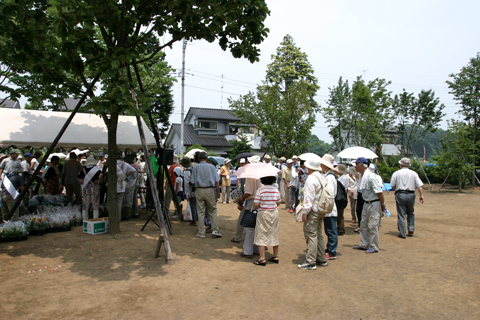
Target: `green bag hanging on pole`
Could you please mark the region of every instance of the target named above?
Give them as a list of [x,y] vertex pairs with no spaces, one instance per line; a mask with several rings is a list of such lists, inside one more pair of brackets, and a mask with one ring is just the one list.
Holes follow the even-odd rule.
[[152,167],[153,173],[153,174],[156,178],[157,174],[158,170],[159,170],[159,166],[157,160],[158,159],[154,156],[150,156],[150,162]]

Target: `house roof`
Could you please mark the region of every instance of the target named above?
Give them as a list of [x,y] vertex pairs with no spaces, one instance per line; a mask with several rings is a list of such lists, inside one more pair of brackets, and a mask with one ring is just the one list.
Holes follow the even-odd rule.
[[[224,136],[206,135],[200,135],[195,131],[193,126],[185,123],[184,128],[185,128],[184,133],[184,145],[188,145],[199,144],[205,147],[232,147],[231,143],[226,140]],[[181,134],[181,124],[172,124],[170,131],[168,135],[170,135],[170,132],[175,133],[179,135]]]
[[188,118],[188,113],[190,113],[200,119],[210,119],[219,120],[236,121],[240,121],[240,118],[236,117],[232,112],[231,110],[223,109],[205,108],[201,108],[191,107],[188,112],[186,118]]
[[[6,108],[17,109],[21,109],[20,104],[18,101],[16,101],[9,99],[5,99],[5,100],[0,106],[1,107]],[[0,101],[2,100],[0,97]]]
[[[65,104],[66,105],[60,105],[59,111],[63,111],[65,110],[69,111],[73,111],[80,100],[81,99],[70,98],[66,98],[65,100],[64,98]],[[79,112],[89,113],[93,113],[93,110],[84,110],[85,104],[85,102],[84,102],[81,107]],[[87,103],[90,100],[86,100]]]
[[402,147],[400,146],[396,146],[392,144],[382,144],[382,148],[381,151],[383,155],[388,156],[393,156],[400,155],[401,153],[400,148]]

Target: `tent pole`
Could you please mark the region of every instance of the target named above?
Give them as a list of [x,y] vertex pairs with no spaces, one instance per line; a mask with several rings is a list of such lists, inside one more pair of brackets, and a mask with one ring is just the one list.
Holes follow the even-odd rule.
[[[182,210],[178,201],[178,199],[175,195],[174,185],[171,182],[171,177],[168,171],[166,166],[161,165],[157,174],[157,190],[161,193],[160,198],[163,202],[164,198],[164,187],[162,183],[164,180],[163,174],[165,173],[166,178],[169,182],[168,183],[171,190],[173,196],[172,198],[176,210],[179,214],[181,219],[182,214]],[[148,116],[150,124],[151,125],[156,142],[158,150],[162,148],[161,142],[157,127],[154,122],[150,109],[148,108],[146,112]],[[144,89],[142,80],[135,61],[134,60],[133,65],[139,87],[142,94],[146,94]]]
[[450,170],[446,178],[437,192],[438,193],[439,193],[441,189],[442,189],[450,175],[453,169],[453,168],[454,167],[450,168]]
[[[424,169],[424,165],[425,164],[421,165],[422,172],[424,173],[432,191],[433,191],[433,187],[429,180],[429,179]],[[414,156],[418,162],[418,157],[412,144],[409,146],[411,146]]]
[[[158,241],[155,253],[155,257],[157,257],[162,243],[164,244],[165,248],[166,256],[166,260],[168,264],[173,264],[174,262],[173,256],[171,250],[167,231],[165,226],[165,222],[162,214],[163,212],[162,207],[160,202],[156,185],[151,183],[152,193],[153,199],[155,204],[155,208],[157,213],[157,218],[159,222],[161,234]],[[133,84],[133,81],[130,69],[130,65],[127,65],[126,67],[132,98],[135,103],[136,109],[136,115],[138,126],[138,128],[142,144],[144,154],[148,154],[148,150],[144,133],[143,126],[141,121],[140,112],[136,95]],[[150,161],[145,161],[148,177],[150,181],[154,181],[153,170]]]
[[55,139],[40,162],[36,169],[33,173],[20,195],[16,198],[14,203],[8,214],[13,215],[15,211],[18,207],[30,188],[38,174],[45,164],[47,159],[54,149],[66,130],[76,114],[92,90],[95,84],[99,79],[102,73],[98,73],[95,77],[92,82],[75,107],[66,121]]

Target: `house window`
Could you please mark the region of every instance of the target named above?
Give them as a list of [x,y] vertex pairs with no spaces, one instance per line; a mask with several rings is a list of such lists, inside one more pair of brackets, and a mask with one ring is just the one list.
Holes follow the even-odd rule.
[[215,121],[198,121],[197,124],[197,128],[205,129],[209,129],[216,130],[217,128],[217,122]]
[[232,134],[241,134],[239,133],[248,134],[254,134],[255,132],[255,127],[251,127],[243,125],[230,125],[229,128],[229,133]]

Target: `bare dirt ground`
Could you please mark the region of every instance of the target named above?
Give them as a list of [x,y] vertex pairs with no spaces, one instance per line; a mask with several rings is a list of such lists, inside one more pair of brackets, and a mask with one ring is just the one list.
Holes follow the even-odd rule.
[[304,260],[305,243],[301,226],[286,210],[280,210],[280,264],[269,264],[265,267],[253,266],[253,261],[239,257],[242,245],[230,242],[234,232],[238,212],[233,204],[218,204],[219,222],[223,238],[196,238],[196,229],[185,222],[174,222],[170,239],[175,258],[175,265],[166,265],[164,255],[153,260],[159,230],[151,222],[144,232],[139,232],[147,218],[147,213],[140,214],[142,219],[121,223],[121,234],[87,235],[78,226],[69,232],[50,234],[39,237],[30,236],[27,241],[0,244],[0,319],[272,319],[480,319],[480,188],[470,189],[461,194],[450,187],[439,194],[427,191],[425,205],[416,204],[416,235],[403,240],[397,237],[396,214],[393,192],[385,196],[393,217],[382,219],[379,253],[368,255],[361,251],[352,250],[352,246],[359,244],[359,235],[353,232],[354,226],[347,220],[347,234],[339,238],[338,259],[330,262],[328,267],[310,271],[299,270],[296,265]]

